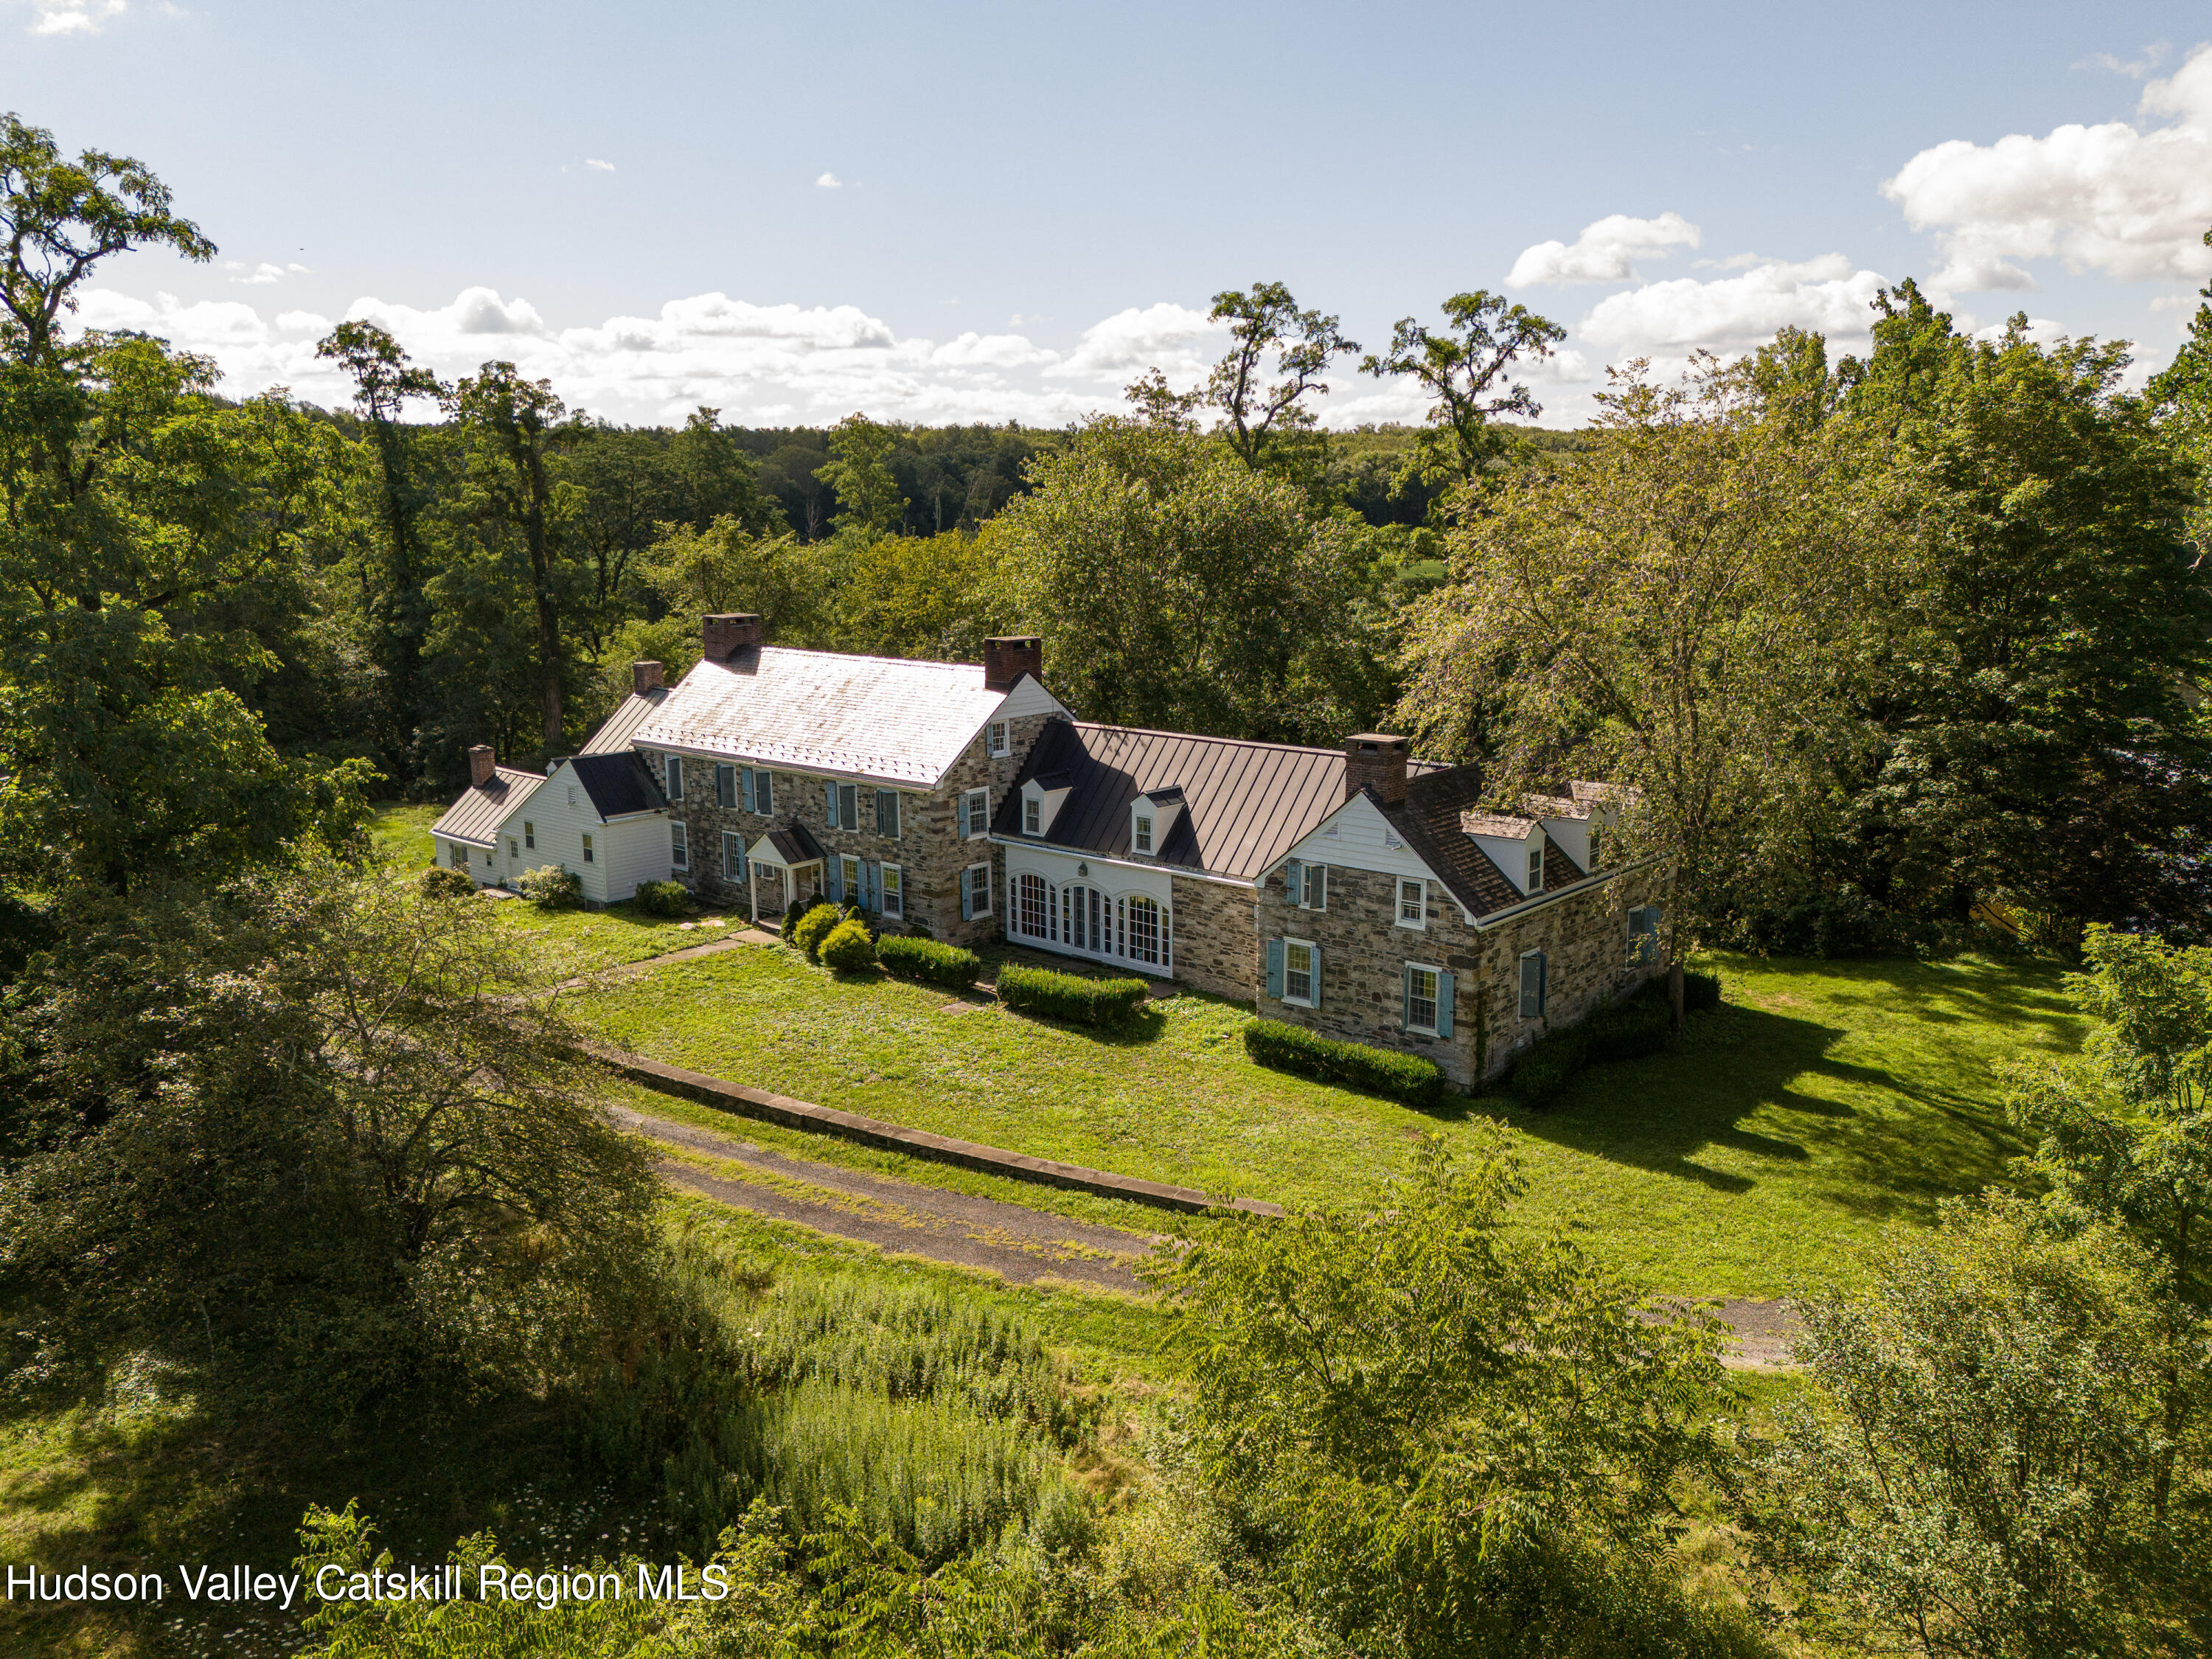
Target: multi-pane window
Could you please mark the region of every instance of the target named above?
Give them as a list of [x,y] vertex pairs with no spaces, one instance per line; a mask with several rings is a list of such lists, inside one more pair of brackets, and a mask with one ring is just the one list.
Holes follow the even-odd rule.
[[1041,834],[1041,800],[1035,797],[1027,797],[1024,804],[1024,834],[1036,836]]
[[994,757],[1002,757],[1009,753],[1010,746],[1008,721],[1000,720],[989,723],[988,744],[988,753]]
[[723,877],[731,882],[742,883],[746,879],[745,855],[742,836],[736,832],[724,831],[720,836]]
[[1301,902],[1305,908],[1320,909],[1326,908],[1328,866],[1319,864],[1309,864],[1303,866],[1301,885],[1303,889]]
[[460,842],[448,842],[449,853],[449,861],[452,867],[465,870],[468,862],[468,851]]
[[1419,879],[1401,879],[1399,883],[1398,925],[1413,927],[1424,927],[1425,921],[1425,881]]
[[1134,817],[1133,843],[1135,851],[1141,854],[1150,854],[1152,850],[1153,819],[1150,815],[1139,812]]
[[524,844],[526,848],[535,849],[534,830],[534,822],[526,820],[523,826],[524,833]]
[[672,754],[665,757],[665,784],[667,798],[672,802],[681,802],[684,798],[684,769],[681,757]]
[[1051,914],[1050,897],[1047,883],[1039,875],[1025,872],[1018,877],[1016,884],[1018,930],[1031,938],[1048,939],[1051,933]]
[[961,798],[959,832],[963,838],[975,839],[987,834],[989,811],[988,788],[966,791]]
[[1313,1005],[1316,951],[1310,943],[1289,939],[1285,945],[1283,1000],[1310,1006]]
[[[589,833],[584,833],[581,838],[581,852],[582,860],[587,864],[594,861],[594,847],[592,836]],[[679,836],[683,828],[680,824],[676,827]]]
[[1528,848],[1527,890],[1531,894],[1542,891],[1544,884],[1544,852],[1542,845],[1540,842]]
[[1438,1014],[1439,973],[1437,969],[1408,963],[1406,969],[1405,1019],[1407,1030],[1417,1032],[1433,1033],[1437,1030]]
[[902,869],[897,865],[886,864],[880,866],[881,880],[881,913],[886,919],[898,919],[903,916]]
[[857,902],[863,900],[865,896],[860,860],[857,857],[842,856],[840,860],[840,876],[844,896],[848,900]]
[[992,914],[990,869],[987,864],[970,866],[963,873],[966,899],[965,912],[970,917],[988,916]]
[[877,833],[880,836],[894,838],[900,836],[900,798],[896,791],[878,790],[875,792]]
[[520,850],[519,844],[514,837],[510,836],[508,840],[508,854],[511,859],[519,857]]
[[1134,960],[1157,964],[1160,960],[1161,928],[1159,907],[1148,897],[1136,896],[1127,900],[1127,954]]
[[688,828],[684,823],[675,822],[671,824],[672,845],[672,866],[678,870],[688,870]]

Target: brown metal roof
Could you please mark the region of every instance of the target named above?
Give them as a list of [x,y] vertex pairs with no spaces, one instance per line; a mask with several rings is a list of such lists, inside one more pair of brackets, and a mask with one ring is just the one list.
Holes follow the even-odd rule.
[[1064,775],[1071,793],[1043,837],[1022,837],[1018,787],[1003,802],[994,827],[996,833],[1071,850],[1131,858],[1131,805],[1141,794],[1160,799],[1179,789],[1185,806],[1153,860],[1250,882],[1267,870],[1344,800],[1346,757],[1341,751],[1054,720],[1031,749],[1018,784]]
[[495,843],[500,825],[545,782],[545,775],[500,767],[484,785],[471,787],[433,825],[430,834],[475,846],[489,846]]
[[664,685],[645,694],[631,693],[596,731],[580,752],[590,754],[623,752],[631,748],[630,739],[639,726],[653,715],[671,693]]

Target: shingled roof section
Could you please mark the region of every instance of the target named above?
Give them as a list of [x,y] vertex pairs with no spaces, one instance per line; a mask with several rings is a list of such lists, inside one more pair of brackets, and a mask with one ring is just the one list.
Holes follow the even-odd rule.
[[636,729],[651,717],[670,694],[669,688],[659,685],[646,694],[630,693],[592,736],[580,752],[590,755],[627,751]]
[[[1341,749],[1324,750],[1054,720],[1041,735],[994,822],[994,832],[1021,841],[1107,856],[1132,857],[1132,804],[1142,794],[1159,800],[1179,788],[1185,806],[1152,862],[1254,881],[1344,801],[1346,757]],[[1044,836],[1022,836],[1019,785],[1033,781],[1072,791]]]
[[[1508,824],[1518,827],[1482,832],[1524,837],[1531,821],[1486,813],[1478,805],[1482,795],[1482,772],[1478,766],[1460,766],[1409,775],[1406,801],[1400,805],[1381,805],[1384,816],[1405,842],[1437,874],[1464,910],[1479,918],[1529,902],[1533,896],[1524,894],[1472,836],[1470,823]],[[1589,877],[1547,833],[1544,837],[1546,878],[1544,894],[1554,893]]]
[[986,690],[982,665],[886,659],[746,645],[723,659],[702,659],[630,733],[630,742],[748,762],[860,775],[892,784],[933,788],[1004,701],[1005,692]]
[[603,820],[665,808],[668,804],[653,770],[635,754],[626,750],[620,753],[579,754],[568,761],[594,808]]
[[493,778],[466,791],[432,826],[432,835],[478,847],[494,845],[500,824],[535,793],[546,779],[542,774],[501,767],[495,769]]

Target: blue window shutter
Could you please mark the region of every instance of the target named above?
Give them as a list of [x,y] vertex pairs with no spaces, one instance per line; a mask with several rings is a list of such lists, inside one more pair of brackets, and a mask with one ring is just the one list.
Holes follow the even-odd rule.
[[741,805],[746,812],[755,811],[755,784],[753,769],[748,767],[740,769],[739,775]]
[[1322,1002],[1322,951],[1317,945],[1310,947],[1310,1000],[1313,1007],[1318,1011]]
[[1295,905],[1303,905],[1304,902],[1304,867],[1300,860],[1291,859],[1286,866],[1286,891],[1290,902]]
[[957,834],[962,839],[966,839],[969,833],[968,817],[969,795],[963,791],[957,798],[956,805],[957,822]]
[[845,897],[842,860],[833,856],[825,860],[826,866],[825,872],[829,895],[833,899],[842,902]]
[[1544,1013],[1547,995],[1548,957],[1540,953],[1537,959],[1538,967],[1537,980],[1538,1010],[1539,1014]]
[[1327,906],[1328,867],[1326,864],[1314,866],[1314,874],[1316,880],[1317,902],[1314,908],[1326,910]]
[[1411,1030],[1411,981],[1412,968],[1408,965],[1401,968],[1401,1030]]
[[826,823],[829,827],[835,828],[839,827],[837,787],[833,783],[825,784],[826,808]]
[[1284,940],[1280,938],[1270,938],[1267,943],[1266,968],[1267,995],[1279,1000],[1283,995],[1284,980]]
[[972,902],[969,882],[967,872],[963,870],[958,878],[961,915],[963,921],[972,919]]
[[1437,1031],[1439,1037],[1448,1038],[1452,1035],[1454,976],[1449,970],[1438,974]]

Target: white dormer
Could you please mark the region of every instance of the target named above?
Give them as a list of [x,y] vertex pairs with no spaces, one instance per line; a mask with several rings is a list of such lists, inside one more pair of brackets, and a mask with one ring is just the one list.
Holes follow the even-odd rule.
[[1619,805],[1629,793],[1615,786],[1575,780],[1567,796],[1532,795],[1524,804],[1524,811],[1539,820],[1558,846],[1585,872],[1594,872],[1607,862],[1611,851],[1608,845],[1620,817]]
[[1149,791],[1135,799],[1131,806],[1131,849],[1137,855],[1158,856],[1186,808],[1183,791],[1178,785]]
[[1544,851],[1545,825],[1538,819],[1514,815],[1495,814],[1472,809],[1462,813],[1462,827],[1522,895],[1534,896],[1545,890]]
[[1050,835],[1056,816],[1072,792],[1072,775],[1063,771],[1044,775],[1029,780],[1022,785],[1020,830],[1025,836],[1043,836]]

